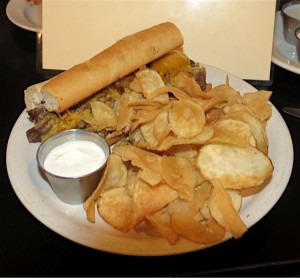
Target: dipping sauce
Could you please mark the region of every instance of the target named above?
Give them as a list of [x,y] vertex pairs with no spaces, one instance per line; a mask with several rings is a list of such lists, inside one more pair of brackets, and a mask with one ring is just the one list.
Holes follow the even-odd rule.
[[93,172],[100,168],[105,162],[105,154],[101,147],[94,143],[89,141],[81,140],[75,141],[68,141],[53,148],[47,155],[44,162],[44,168],[49,172],[55,175],[65,177],[76,177],[85,175]]

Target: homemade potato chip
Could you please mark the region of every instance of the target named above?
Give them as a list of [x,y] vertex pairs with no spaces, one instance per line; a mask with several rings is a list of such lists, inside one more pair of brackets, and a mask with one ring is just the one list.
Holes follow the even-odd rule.
[[225,230],[223,227],[213,220],[209,220],[203,223],[201,223],[191,218],[186,217],[182,212],[177,214],[171,214],[170,222],[173,229],[182,236],[186,238],[191,241],[201,244],[209,245],[217,242],[223,239],[225,234]]
[[214,129],[208,126],[204,126],[204,127],[200,133],[195,136],[191,138],[185,138],[179,137],[171,133],[157,146],[156,145],[155,150],[161,151],[165,151],[170,149],[171,147],[181,145],[191,144],[198,145],[202,145],[208,142],[212,137],[214,133]]
[[174,245],[178,239],[179,238],[179,234],[172,229],[170,222],[170,215],[168,211],[167,207],[162,209],[151,215],[147,215],[146,217],[149,222],[157,229],[159,233],[165,237],[171,245]]
[[198,98],[209,99],[211,98],[211,96],[203,92],[201,88],[195,80],[195,79],[189,76],[185,73],[183,72],[181,72],[177,74],[173,80],[172,78],[172,82],[174,86],[182,90],[187,93],[190,97]]
[[118,120],[116,115],[112,108],[109,107],[109,106],[102,102],[98,101],[92,101],[91,104],[92,113],[95,120],[100,131],[101,130],[107,128],[115,128]]
[[241,190],[235,190],[227,189],[226,191],[229,195],[231,199],[232,204],[236,211],[239,211],[242,205],[242,199]]
[[167,109],[161,109],[159,114],[156,117],[156,118],[149,122],[141,124],[140,126],[140,130],[142,135],[144,139],[148,144],[150,148],[152,148],[156,146],[163,140],[164,140],[171,130],[169,125],[168,122],[168,113]]
[[179,193],[180,198],[188,200],[192,200],[194,196],[193,195],[193,191],[196,184],[196,169],[191,161],[187,158],[182,157],[178,156],[169,156],[163,155],[161,162],[161,170],[162,176],[168,185]]
[[167,109],[163,109],[159,115],[158,115],[154,121],[153,126],[153,134],[157,140],[159,145],[167,136],[170,133],[171,129],[168,120],[168,111]]
[[84,206],[89,221],[95,223],[95,203],[99,197],[101,193],[109,189],[119,187],[124,187],[127,183],[127,169],[125,165],[120,156],[114,154],[110,154],[108,158],[107,165],[104,172],[103,176],[98,185],[89,198],[85,201]]
[[226,117],[229,118],[238,120],[242,121],[246,123],[250,126],[252,133],[256,141],[256,147],[261,151],[266,154],[268,153],[268,148],[269,142],[268,144],[268,139],[265,128],[260,120],[254,116],[247,112],[243,111],[236,111],[238,112],[233,112],[226,114]]
[[121,156],[124,161],[129,161],[135,166],[141,169],[139,177],[145,181],[152,185],[156,185],[162,181],[161,170],[161,157],[156,154],[139,148],[132,145],[122,145],[116,146],[113,150],[113,152]]
[[268,156],[252,146],[244,147],[228,144],[208,144],[200,149],[197,164],[204,178],[208,179],[210,181],[215,179],[219,179],[225,188],[232,189],[243,189],[262,184],[265,180],[271,176],[273,169],[272,163]]
[[119,107],[117,115],[117,122],[116,129],[117,131],[124,130],[124,133],[126,133],[131,129],[132,123],[131,118],[133,117],[134,113],[135,112],[133,108],[128,106],[129,100],[129,93],[124,93],[121,97],[119,101]]
[[177,101],[173,101],[169,113],[169,122],[172,130],[174,134],[178,136],[178,137],[189,138],[193,137],[199,134],[202,130],[205,124],[205,115],[203,110],[201,106],[188,100],[179,100]]
[[184,144],[182,145],[175,145],[173,146],[164,153],[167,155],[169,155],[180,156],[193,159],[197,156],[198,152],[198,149],[196,145],[189,144],[185,145]]
[[233,204],[230,196],[223,186],[221,182],[216,179],[212,179],[213,188],[210,200],[210,211],[215,220],[228,231],[232,233],[235,238],[239,238],[247,231],[247,227],[241,219],[238,213]]
[[152,93],[153,92],[157,89],[165,86],[164,82],[159,74],[154,70],[147,68],[148,69],[144,69],[137,72],[136,75],[138,79],[144,95],[146,99],[151,99],[163,101],[167,101],[169,98],[167,93],[163,94],[161,94],[158,96],[153,96]]
[[155,186],[151,186],[141,179],[137,179],[134,187],[132,203],[132,222],[133,226],[135,226],[145,219],[147,215],[151,215],[155,213],[165,207],[174,200],[177,199],[178,195],[176,191],[171,188],[167,185],[163,183]]
[[221,107],[225,105],[230,105],[236,103],[241,102],[241,98],[240,94],[231,87],[228,85],[218,85],[210,90],[208,93],[212,98],[216,99],[215,101],[219,103],[215,105],[218,107]]
[[127,232],[132,229],[131,218],[132,208],[131,210],[132,202],[132,198],[126,192],[125,187],[117,187],[119,188],[114,188],[110,190],[106,191],[100,195],[100,197],[97,202],[97,208],[100,215],[108,224],[117,229],[123,232]]
[[260,120],[262,122],[263,122],[269,119],[272,113],[271,105],[268,102],[273,92],[269,91],[261,90],[262,91],[254,92],[250,92],[243,95],[243,103],[247,105],[255,114]]
[[209,141],[209,143],[225,143],[238,145],[245,146],[251,145],[255,146],[256,142],[253,136],[250,126],[246,123],[238,120],[232,119],[224,119],[216,122],[213,126],[214,130],[214,134],[213,136]]
[[[169,214],[184,214],[188,218],[195,218],[203,207],[205,206],[205,203],[210,197],[212,187],[210,183],[204,183],[198,186],[194,191],[194,198],[190,200],[178,199],[170,204],[168,207],[168,210]],[[201,217],[205,219],[205,216]]]

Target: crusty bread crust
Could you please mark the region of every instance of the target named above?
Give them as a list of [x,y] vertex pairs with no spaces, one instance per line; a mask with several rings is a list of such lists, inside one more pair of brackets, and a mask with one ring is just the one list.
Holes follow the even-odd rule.
[[[43,106],[50,111],[62,112],[123,77],[133,72],[142,66],[147,64],[155,60],[169,52],[183,45],[183,38],[179,29],[173,23],[165,22],[154,26],[123,38],[110,47],[101,52],[89,60],[77,65],[53,78],[42,86],[40,92],[43,99]],[[26,102],[27,109],[37,105]]]
[[41,82],[30,86],[24,90],[24,98],[26,106],[26,109],[29,111],[39,106],[40,106],[43,101],[44,98],[42,94],[41,93],[41,89],[43,85],[47,82],[47,80],[42,82]]

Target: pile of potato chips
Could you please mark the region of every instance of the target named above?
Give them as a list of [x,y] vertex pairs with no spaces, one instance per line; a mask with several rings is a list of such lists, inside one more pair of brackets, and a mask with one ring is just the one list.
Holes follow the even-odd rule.
[[233,237],[239,238],[248,230],[239,215],[244,190],[260,186],[268,181],[273,171],[273,166],[268,154],[268,139],[266,131],[267,122],[271,115],[271,107],[268,102],[271,95],[269,91],[248,92],[242,96],[230,86],[228,80],[224,80],[224,84],[203,91],[193,78],[184,72],[177,73],[170,84],[166,84],[160,74],[153,69],[144,67],[137,72],[129,87],[115,104],[114,110],[100,101],[91,104],[95,120],[104,128],[111,127],[117,135],[126,132],[127,136],[114,145],[108,161],[104,175],[95,191],[83,205],[89,222],[95,222],[96,207],[100,216],[111,226],[123,232],[138,230],[141,225],[146,222],[173,245],[182,237],[194,242],[205,245],[217,243],[223,239],[226,233],[231,233]]

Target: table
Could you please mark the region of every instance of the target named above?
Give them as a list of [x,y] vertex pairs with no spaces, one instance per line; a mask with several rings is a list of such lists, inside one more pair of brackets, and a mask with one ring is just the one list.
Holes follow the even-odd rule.
[[[45,226],[32,216],[21,203],[14,192],[7,174],[5,161],[6,147],[10,132],[16,120],[25,107],[23,97],[23,89],[34,83],[44,80],[47,76],[36,71],[36,37],[35,33],[21,29],[13,25],[7,18],[5,14],[5,8],[7,1],[1,1],[0,7],[2,20],[0,26],[0,63],[1,85],[0,101],[1,107],[1,145],[0,228],[0,276],[7,276],[185,276],[230,276],[254,275],[285,276],[300,275],[300,173],[297,169],[300,165],[300,119],[282,114],[290,131],[294,145],[294,166],[289,183],[284,193],[278,202],[266,216],[256,224],[239,240],[230,240],[217,246],[200,251],[180,255],[156,257],[142,257],[119,255],[98,251],[75,243],[57,234]],[[283,106],[300,106],[300,75],[288,71],[274,65],[273,70],[273,83],[265,89],[273,91],[271,101],[281,113]]]

